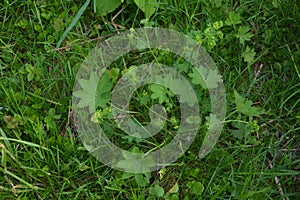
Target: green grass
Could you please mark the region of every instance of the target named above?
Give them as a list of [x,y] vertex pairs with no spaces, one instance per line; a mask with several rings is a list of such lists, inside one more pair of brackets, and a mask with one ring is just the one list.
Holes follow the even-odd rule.
[[[104,17],[94,16],[92,5],[88,6],[79,21],[68,34],[59,49],[55,49],[58,41],[84,3],[80,1],[2,1],[0,8],[0,181],[0,199],[154,199],[154,188],[159,185],[164,191],[166,199],[298,199],[300,195],[300,99],[300,24],[300,5],[298,0],[265,0],[261,1],[249,0],[230,1],[192,0],[185,1],[173,0],[162,1],[160,7],[151,18],[153,26],[170,28],[189,35],[199,41],[209,53],[217,65],[223,77],[227,95],[227,112],[224,130],[212,151],[203,160],[197,157],[202,139],[201,133],[206,129],[204,121],[200,132],[187,152],[173,164],[159,171],[155,171],[148,174],[129,174],[109,168],[98,161],[85,149],[76,131],[72,108],[72,90],[76,75],[81,63],[93,48],[101,42],[103,37],[117,33],[110,21],[119,9]],[[134,52],[114,62],[113,68],[123,69],[123,61],[128,66],[150,62],[153,58],[169,66],[175,63],[173,55],[157,51],[153,53],[140,53]],[[130,3],[116,19],[115,23],[130,29],[144,26],[142,22],[145,15]],[[236,110],[234,90],[253,103],[254,107],[263,108],[267,113],[254,117],[248,116]],[[115,134],[115,142],[124,149],[132,149],[133,145],[143,149],[150,150],[148,144],[122,137],[120,130],[108,129]],[[137,119],[148,121],[148,108],[158,100],[151,99],[143,105],[139,104],[139,94],[135,94],[131,105],[133,110],[138,112]],[[252,36],[249,41],[241,42],[237,36],[240,26],[248,27]],[[209,104],[209,94],[205,91],[198,95],[203,101],[203,119],[209,113],[204,107]],[[240,17],[239,24],[225,25],[231,10]],[[167,116],[177,116],[178,104],[174,97],[168,100],[174,104]],[[255,52],[254,57],[245,62],[245,52],[247,47]],[[219,30],[207,29],[219,20],[224,24]],[[166,139],[157,135],[153,143]],[[140,91],[146,90],[147,95],[151,95],[149,88],[145,86]],[[168,131],[173,124],[168,124],[163,131]],[[224,37],[218,38],[217,31],[221,31]]]

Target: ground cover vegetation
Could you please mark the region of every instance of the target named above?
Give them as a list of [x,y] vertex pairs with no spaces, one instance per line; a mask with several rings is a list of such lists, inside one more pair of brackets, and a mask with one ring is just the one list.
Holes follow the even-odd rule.
[[[21,0],[13,1],[5,0],[0,3],[0,165],[0,199],[223,199],[298,199],[300,195],[300,57],[300,2],[296,0],[189,0],[185,1],[171,0],[149,1],[155,3],[153,7],[145,7],[143,3],[148,1],[116,1],[113,7],[104,8],[93,1],[67,1],[57,0],[25,1]],[[167,112],[168,119],[161,133],[147,141],[141,140],[122,133],[114,123],[109,106],[110,98],[109,94],[118,78],[138,65],[155,61],[172,67],[190,79],[195,88],[201,109],[201,119],[190,119],[199,120],[200,130],[193,143],[185,154],[172,165],[157,171],[141,174],[126,173],[109,168],[98,161],[87,151],[78,137],[72,109],[72,91],[77,71],[91,50],[107,38],[119,32],[142,27],[160,27],[172,29],[190,36],[205,48],[216,64],[222,76],[226,91],[227,111],[224,128],[216,145],[206,157],[199,159],[198,154],[204,134],[208,128],[210,105],[209,94],[188,63],[169,52],[158,50],[133,52],[115,61],[105,75],[97,90],[102,98],[98,99],[97,110],[91,120],[103,127],[108,136],[121,148],[135,152],[146,152],[161,145],[167,144],[172,138],[168,131],[178,129],[179,121],[178,101],[172,92],[158,85],[145,85],[136,91],[130,103],[130,109],[138,122],[149,123],[148,109],[155,103],[164,105]]]

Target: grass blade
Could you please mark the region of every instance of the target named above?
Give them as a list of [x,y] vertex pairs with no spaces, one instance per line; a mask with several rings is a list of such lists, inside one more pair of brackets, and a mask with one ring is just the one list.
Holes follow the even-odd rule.
[[71,23],[65,31],[61,37],[57,45],[57,48],[59,48],[61,44],[67,35],[75,25],[78,21],[86,9],[89,4],[91,0],[87,0],[85,3],[80,9],[74,18]]
[[23,179],[19,177],[11,172],[5,169],[1,168],[0,167],[0,171],[4,172],[3,173],[8,175],[16,179],[21,182],[27,186],[32,189],[40,189],[40,190],[43,188],[40,188],[29,183]]
[[41,146],[37,144],[31,142],[25,141],[20,140],[11,138],[6,138],[0,137],[0,141],[3,140],[4,142],[7,141],[12,141],[20,143],[26,145],[33,147],[39,148],[43,148],[42,149],[50,151],[48,148]]

